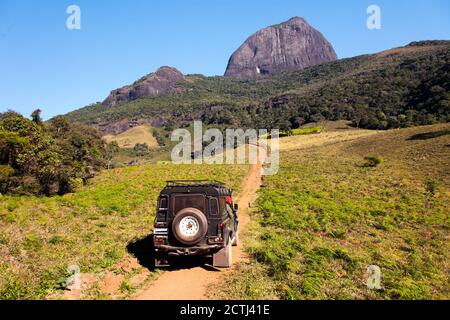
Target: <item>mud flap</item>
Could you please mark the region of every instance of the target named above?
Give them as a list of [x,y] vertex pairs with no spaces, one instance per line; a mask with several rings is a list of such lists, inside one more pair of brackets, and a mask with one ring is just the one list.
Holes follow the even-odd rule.
[[238,246],[239,242],[239,233],[237,230],[234,235],[234,237],[232,241],[232,246]]
[[214,267],[223,268],[230,268],[232,264],[232,243],[231,239],[230,239],[225,247],[215,254],[213,256],[213,265]]

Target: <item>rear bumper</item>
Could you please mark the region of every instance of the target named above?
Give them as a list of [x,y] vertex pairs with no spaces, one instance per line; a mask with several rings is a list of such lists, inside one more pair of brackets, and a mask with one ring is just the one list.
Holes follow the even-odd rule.
[[171,256],[199,256],[204,255],[213,254],[221,250],[224,246],[221,244],[216,244],[214,245],[209,245],[189,247],[178,247],[167,245],[159,245],[155,246],[155,251],[159,253],[165,253]]

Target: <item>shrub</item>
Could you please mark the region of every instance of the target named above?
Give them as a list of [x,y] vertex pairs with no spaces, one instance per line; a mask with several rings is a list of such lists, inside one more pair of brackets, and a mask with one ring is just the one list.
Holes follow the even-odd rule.
[[147,143],[137,143],[134,147],[133,149],[136,155],[139,156],[143,156],[147,154],[148,154],[149,150],[149,145],[148,147]]
[[15,278],[7,282],[5,286],[1,288],[0,293],[0,299],[3,300],[17,300],[24,299],[28,298],[31,294],[29,290],[28,286],[23,283],[19,279]]
[[435,196],[436,193],[438,188],[437,183],[433,180],[429,179],[424,182],[426,192],[428,195]]
[[376,167],[382,163],[382,159],[380,157],[376,156],[367,156],[364,158],[365,162],[363,165],[363,167]]

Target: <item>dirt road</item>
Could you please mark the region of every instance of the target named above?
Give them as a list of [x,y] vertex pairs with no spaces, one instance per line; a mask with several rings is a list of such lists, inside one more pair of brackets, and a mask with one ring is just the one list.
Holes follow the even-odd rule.
[[[207,287],[212,284],[219,282],[222,277],[232,269],[217,269],[211,266],[205,265],[165,272],[145,289],[133,297],[137,300],[201,300],[207,298]],[[239,212],[239,234],[242,236],[246,229],[249,220],[248,210],[250,205],[256,198],[257,191],[261,185],[262,162],[265,157],[265,151],[260,149],[258,164],[252,166],[246,178],[244,179],[241,193],[238,198]],[[248,258],[243,250],[242,240],[238,247],[233,247],[233,265]]]

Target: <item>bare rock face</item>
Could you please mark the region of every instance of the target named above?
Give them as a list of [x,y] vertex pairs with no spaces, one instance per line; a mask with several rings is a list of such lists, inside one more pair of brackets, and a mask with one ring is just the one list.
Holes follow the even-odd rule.
[[171,93],[179,93],[184,90],[178,84],[185,79],[185,78],[181,72],[174,68],[168,67],[161,67],[154,73],[148,75],[137,81],[132,85],[128,86],[112,91],[111,93],[102,104],[106,106],[113,106],[117,104],[135,100],[142,97],[159,96]]
[[244,43],[231,57],[229,61],[225,76],[240,79],[254,79],[260,76],[277,74],[286,71],[290,71],[301,70],[305,68],[319,64],[336,60],[337,56],[334,49],[321,33],[309,25],[303,18],[295,17],[286,22],[260,30],[248,38]]

